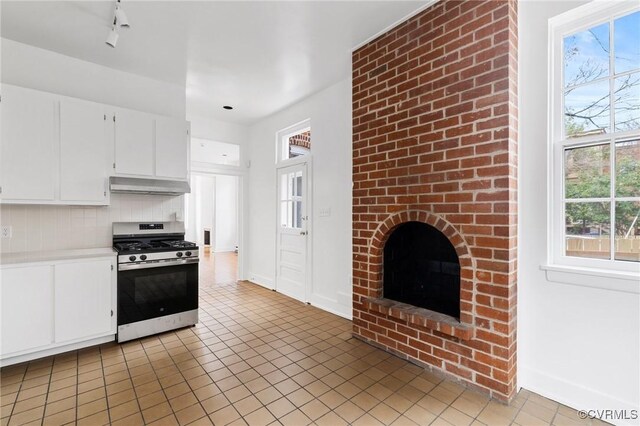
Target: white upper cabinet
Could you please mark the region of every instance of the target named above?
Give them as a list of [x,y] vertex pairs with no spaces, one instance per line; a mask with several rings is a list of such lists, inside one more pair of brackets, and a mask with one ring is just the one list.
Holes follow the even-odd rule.
[[114,175],[132,177],[189,180],[189,123],[183,120],[155,115],[9,85],[3,83],[0,107],[0,202],[7,204],[109,205],[109,177]]
[[113,298],[112,273],[111,269],[112,261],[106,259],[72,263],[60,264],[55,266],[55,286],[54,309],[55,339],[56,343],[67,342],[116,332],[112,326]]
[[189,162],[189,128],[188,123],[183,120],[179,120],[165,117],[159,117],[155,119],[156,150],[155,169],[157,177],[162,177],[180,179],[184,180],[188,178]]
[[0,288],[0,301],[1,309],[0,313],[2,340],[1,351],[0,355],[16,353],[23,351],[32,350],[52,344],[53,340],[53,281],[52,266],[47,265],[34,267],[20,267],[1,269],[0,273],[2,284]]
[[32,90],[3,85],[2,90],[1,115],[0,180],[1,194],[2,200],[47,201],[54,201],[55,195],[57,165],[55,160],[57,144],[57,117],[58,101],[55,96]]
[[154,175],[154,117],[149,114],[130,110],[118,109],[115,114],[115,174],[120,175],[126,175],[145,176],[150,177]]
[[105,124],[106,118],[104,106],[100,104],[72,99],[61,99],[60,108],[60,200],[65,201],[107,202],[107,183],[108,177],[107,168],[109,163]]

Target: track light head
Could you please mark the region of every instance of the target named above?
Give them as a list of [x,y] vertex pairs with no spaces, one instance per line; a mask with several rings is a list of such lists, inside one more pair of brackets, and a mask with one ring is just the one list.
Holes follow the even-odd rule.
[[119,35],[116,30],[116,29],[115,25],[109,32],[107,36],[106,43],[106,44],[112,48],[115,48],[119,37]]
[[115,15],[115,20],[118,26],[122,27],[123,28],[130,28],[130,25],[126,15],[124,11],[120,6],[119,1],[116,6]]

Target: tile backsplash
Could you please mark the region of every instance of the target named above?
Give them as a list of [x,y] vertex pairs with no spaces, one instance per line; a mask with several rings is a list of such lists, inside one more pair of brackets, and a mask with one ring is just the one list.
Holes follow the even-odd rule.
[[4,253],[107,247],[112,246],[112,223],[132,221],[170,221],[175,219],[174,213],[178,213],[180,217],[184,217],[184,196],[166,196],[119,194],[112,194],[110,206],[60,206],[38,205],[0,205],[0,225],[12,227],[12,237],[0,240],[0,251]]

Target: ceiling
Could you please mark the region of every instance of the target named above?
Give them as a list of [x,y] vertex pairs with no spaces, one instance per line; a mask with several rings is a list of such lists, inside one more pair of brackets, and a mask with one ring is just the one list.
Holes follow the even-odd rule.
[[[131,25],[131,29],[121,29],[117,47],[113,50],[104,43],[113,18],[114,1],[10,1],[2,0],[1,33],[3,37],[102,65],[187,87],[187,111],[193,115],[246,124],[267,116],[348,76],[350,72],[350,55],[351,49],[423,6],[428,1],[147,1],[121,0]],[[222,105],[233,105],[234,111],[223,110]]]

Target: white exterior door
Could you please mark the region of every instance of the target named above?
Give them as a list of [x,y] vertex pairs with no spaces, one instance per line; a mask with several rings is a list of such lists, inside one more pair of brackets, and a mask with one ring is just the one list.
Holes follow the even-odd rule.
[[307,162],[278,169],[278,196],[277,256],[276,287],[277,291],[301,301],[306,302],[308,297],[306,293],[307,281],[307,261],[308,215],[307,211],[308,189]]

